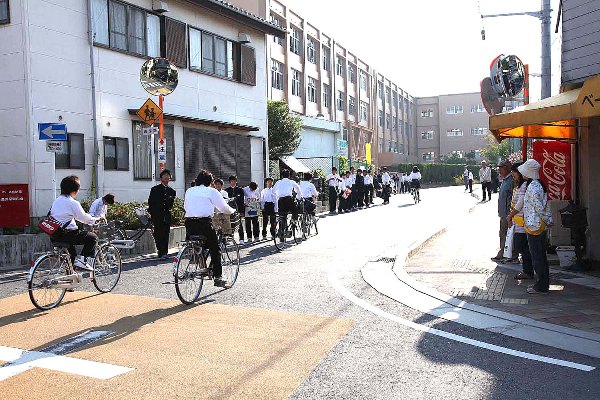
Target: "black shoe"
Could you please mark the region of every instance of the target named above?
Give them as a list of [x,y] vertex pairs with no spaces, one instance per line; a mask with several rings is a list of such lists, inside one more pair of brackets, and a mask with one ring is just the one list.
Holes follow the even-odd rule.
[[217,287],[225,287],[226,285],[226,281],[221,278],[223,277],[217,277],[215,278],[214,279],[214,286]]

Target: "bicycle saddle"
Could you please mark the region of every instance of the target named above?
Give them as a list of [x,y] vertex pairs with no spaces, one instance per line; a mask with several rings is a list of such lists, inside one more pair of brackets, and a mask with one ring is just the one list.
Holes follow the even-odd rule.
[[192,235],[188,238],[192,241],[206,241],[207,239],[207,237],[203,235]]
[[52,243],[53,247],[60,248],[68,248],[72,245],[70,243],[64,242],[55,242],[53,241]]

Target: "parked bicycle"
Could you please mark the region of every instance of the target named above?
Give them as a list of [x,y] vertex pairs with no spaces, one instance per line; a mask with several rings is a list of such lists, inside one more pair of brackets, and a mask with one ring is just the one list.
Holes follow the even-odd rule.
[[91,272],[81,272],[75,271],[68,248],[71,244],[62,242],[53,242],[53,250],[38,255],[30,268],[27,281],[29,297],[34,306],[41,310],[51,309],[59,305],[65,296],[66,291],[72,291],[82,285],[84,278],[89,278],[98,291],[104,293],[112,291],[120,279],[122,262],[119,249],[108,240],[100,240],[96,246]]
[[305,202],[303,201],[301,202],[302,206],[300,220],[300,229],[302,233],[302,237],[305,241],[311,235],[311,231],[315,230],[314,231],[316,236],[318,234],[318,230],[317,223],[318,219],[312,212],[308,212],[305,208]]
[[[273,238],[276,249],[282,251],[290,246],[292,243],[299,244],[302,239],[302,234],[299,220],[294,220],[291,213],[280,213],[277,217],[275,230],[276,234]],[[301,207],[297,200],[296,202],[296,207]]]

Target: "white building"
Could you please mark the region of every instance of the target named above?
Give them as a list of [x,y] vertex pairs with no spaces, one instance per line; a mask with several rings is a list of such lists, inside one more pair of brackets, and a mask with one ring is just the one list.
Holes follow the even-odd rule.
[[[174,173],[173,186],[180,196],[201,168],[206,168],[222,178],[236,173],[242,184],[263,180],[266,160],[267,112],[266,34],[284,37],[285,32],[265,20],[266,6],[257,0],[255,6],[256,15],[219,0],[126,0],[0,0],[0,96],[0,163],[4,172],[0,177],[0,184],[29,183],[31,217],[40,216],[47,212],[53,197],[52,170],[56,162],[56,185],[65,175],[76,174],[82,179],[81,199],[93,194],[96,178],[99,194],[113,192],[119,201],[144,201],[151,186],[151,159],[149,137],[141,135],[142,124],[134,113],[149,96],[139,84],[139,70],[148,57],[164,56],[179,68],[179,85],[173,93],[165,97],[165,135],[168,153],[166,166]],[[66,123],[70,138],[66,151],[56,155],[46,152],[45,143],[38,139],[38,123]],[[93,28],[93,45],[90,45],[89,25]]]

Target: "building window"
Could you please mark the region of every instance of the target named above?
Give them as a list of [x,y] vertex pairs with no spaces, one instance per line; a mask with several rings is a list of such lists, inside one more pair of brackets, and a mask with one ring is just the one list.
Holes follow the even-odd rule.
[[315,64],[317,63],[315,44],[314,39],[309,37],[307,40],[307,59],[310,63]]
[[353,64],[349,64],[348,67],[348,72],[349,80],[351,83],[355,83],[356,81],[356,68]]
[[356,108],[355,99],[353,96],[349,96],[349,101],[348,99],[349,106],[348,104],[349,114],[350,114],[354,116],[356,113]]
[[447,131],[447,136],[450,137],[459,137],[463,136],[463,130],[461,129],[451,129]]
[[435,153],[433,152],[427,152],[422,154],[422,160],[425,161],[434,161],[435,155]]
[[283,90],[284,86],[284,68],[283,64],[275,60],[272,60],[271,75],[272,83],[272,87],[279,90]]
[[315,78],[309,77],[308,80],[308,86],[307,84],[308,90],[308,101],[311,102],[316,103],[317,101],[317,82]]
[[390,87],[386,87],[386,103],[390,103],[391,95],[391,91]]
[[464,154],[463,151],[451,151],[450,154],[451,155],[459,159],[464,158]]
[[302,82],[301,75],[300,71],[298,71],[294,69],[292,69],[292,95],[295,96],[301,96],[302,90]]
[[383,103],[384,99],[384,89],[383,82],[378,82],[378,96],[379,98]]
[[300,55],[301,44],[301,40],[300,36],[301,36],[300,30],[292,26],[291,28],[290,43],[290,51],[295,54]]
[[[111,48],[129,52],[144,56],[155,57],[160,56],[160,20],[158,16],[131,5],[121,3],[111,0],[92,0],[93,22],[93,34],[94,42]],[[0,0],[0,4],[6,0]]]
[[361,101],[360,104],[360,120],[363,121],[367,121],[368,117],[368,111],[367,113],[368,107],[367,103]]
[[331,90],[329,86],[330,85],[323,84],[323,106],[327,108],[329,108],[331,105]]
[[427,131],[425,132],[421,132],[421,139],[424,140],[433,140],[434,135],[434,131]]
[[103,137],[104,157],[104,170],[110,170],[129,171],[129,147],[127,138]]
[[392,128],[393,130],[397,130],[397,118],[395,115],[392,119]]
[[478,104],[476,105],[472,105],[471,108],[471,113],[478,113],[487,112],[482,104]]
[[348,141],[348,130],[347,128],[343,128],[342,136],[342,140],[347,141]]
[[392,93],[392,105],[394,105],[394,107],[397,103],[397,93],[398,92],[394,91]]
[[337,56],[336,59],[336,73],[338,76],[345,77],[345,60],[343,57],[339,56]]
[[[283,25],[280,18],[272,12],[270,16],[271,20],[271,23],[281,28]],[[283,46],[283,39],[277,36],[273,36],[273,42],[281,46]]]
[[386,129],[390,129],[391,125],[391,117],[389,113],[386,113],[385,117],[386,125],[385,124]]
[[342,111],[346,110],[345,109],[345,93],[341,91],[338,91],[337,102],[337,110]]
[[384,114],[382,110],[378,110],[378,125],[379,127],[383,127],[384,119]]
[[330,70],[330,59],[331,55],[329,47],[322,47],[322,69],[329,72]]
[[236,72],[239,68],[239,63],[237,53],[237,48],[238,44],[207,32],[189,27],[189,51],[190,69],[232,79],[236,79]]
[[360,73],[360,88],[363,90],[367,91],[367,76],[365,72],[361,70]]
[[[154,142],[155,173],[158,178],[160,171],[160,166],[158,158],[158,143],[159,139],[158,135],[154,135],[150,136],[142,134],[142,128],[146,125],[139,121],[133,121],[132,125],[133,129],[132,135],[133,139],[133,171],[135,180],[150,180],[152,177],[152,157],[150,140],[154,136]],[[174,139],[174,130],[172,125],[164,125],[163,135],[166,142],[167,160],[164,167],[170,169],[172,177],[171,180],[175,180],[175,162]]]
[[10,21],[9,0],[0,0],[0,24],[6,24],[10,23]]
[[457,106],[448,106],[446,110],[446,113],[449,114],[459,114],[463,113],[463,106],[459,105]]
[[85,169],[85,159],[84,138],[84,134],[74,133],[68,133],[68,139],[63,148],[63,152],[55,152],[55,165],[57,169]]
[[471,135],[474,136],[482,136],[487,134],[488,132],[488,128],[485,128],[481,127],[479,128],[471,128]]
[[474,150],[475,157],[476,159],[480,159],[482,157],[481,152],[480,150]]
[[428,109],[426,110],[422,110],[421,112],[421,116],[422,118],[426,118],[433,117],[433,111],[432,109]]

